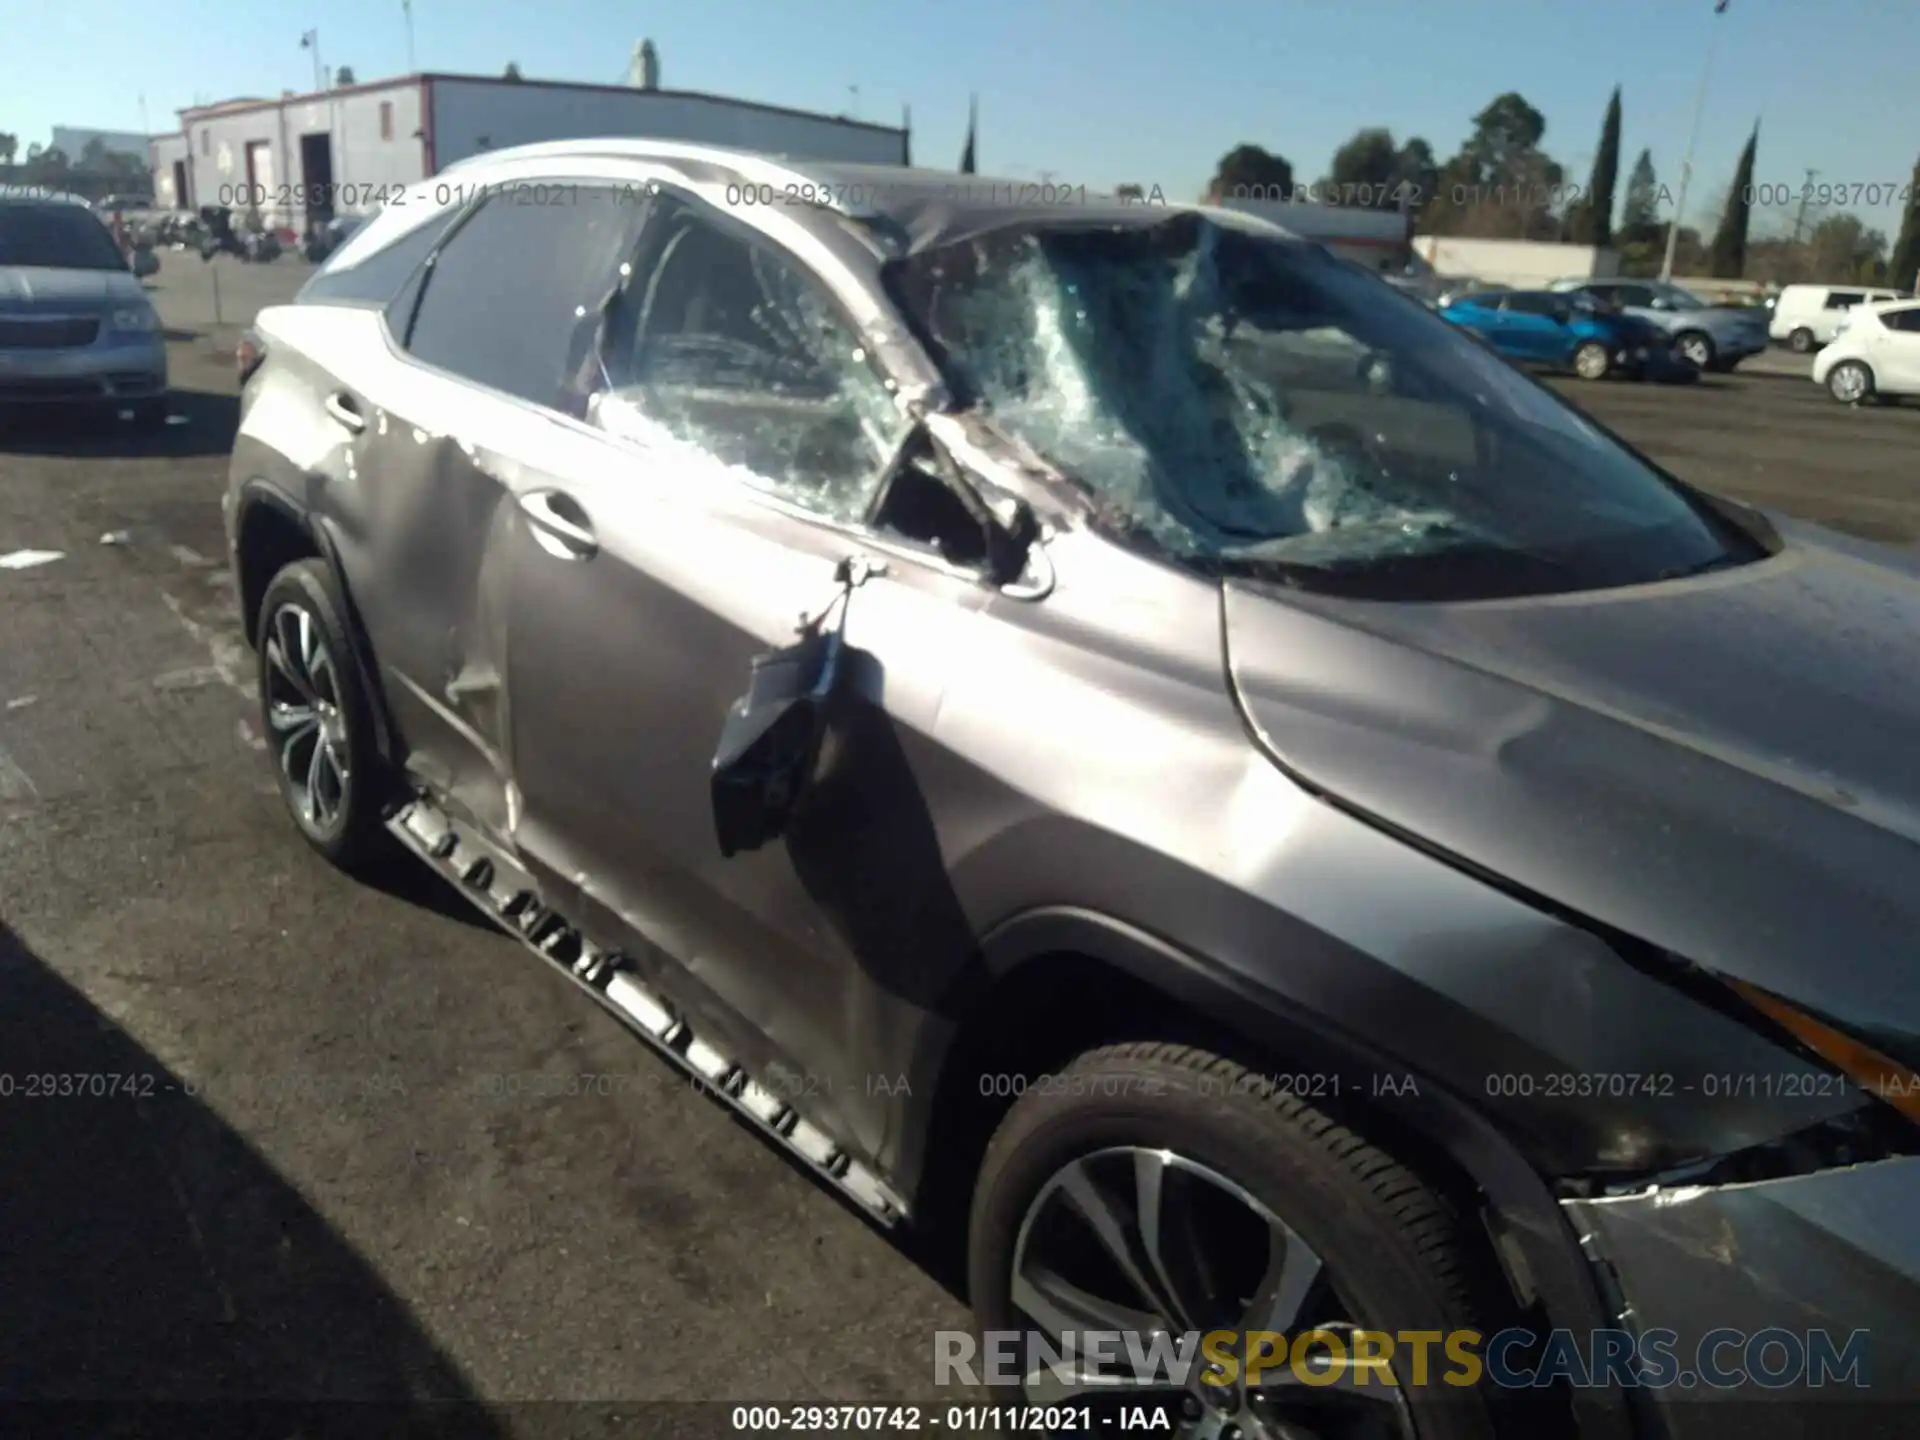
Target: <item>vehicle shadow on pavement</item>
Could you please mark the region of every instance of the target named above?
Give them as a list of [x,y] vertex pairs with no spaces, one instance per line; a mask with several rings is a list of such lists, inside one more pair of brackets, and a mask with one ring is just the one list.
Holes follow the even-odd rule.
[[0,454],[71,458],[186,458],[230,454],[238,424],[239,404],[237,395],[178,389],[169,393],[167,422],[157,429],[144,433],[110,413],[85,416],[19,416],[0,421]]
[[482,913],[479,908],[450,882],[396,845],[392,853],[356,872],[357,881],[412,906],[467,925],[489,934],[501,934],[501,927]]
[[379,1276],[285,1180],[179,1078],[32,953],[8,926],[0,926],[0,1313],[0,1404],[12,1423],[45,1408],[46,1428],[8,1423],[10,1433],[170,1434],[169,1416],[187,1433],[505,1434]]

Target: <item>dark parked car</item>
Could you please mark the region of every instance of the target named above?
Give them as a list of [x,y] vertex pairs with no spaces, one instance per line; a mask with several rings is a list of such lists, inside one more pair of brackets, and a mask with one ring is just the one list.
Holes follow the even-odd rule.
[[[988,1334],[1164,1339],[1227,1330],[1209,1365],[1130,1361],[1126,1386],[1083,1385],[1097,1360],[999,1374],[1072,1430],[1098,1399],[1153,1404],[1197,1435],[1628,1436],[1662,1413],[1686,1436],[1761,1434],[1756,1406],[1694,1404],[1693,1377],[1743,1375],[1789,1428],[1855,1342],[1832,1326],[1870,1330],[1876,1399],[1914,1385],[1920,1336],[1920,991],[1911,982],[1920,917],[1920,560],[1785,523],[1686,486],[1432,313],[1250,216],[1196,208],[1013,205],[1014,186],[939,173],[803,164],[645,141],[582,141],[492,154],[419,188],[344,244],[292,304],[262,311],[225,507],[271,752],[294,824],[319,853],[358,868],[393,846],[430,868],[877,1224],[964,1239],[970,1300]],[[1782,1369],[1720,1328],[1790,1334],[1822,1363],[1770,1390]],[[1539,1358],[1556,1330],[1585,1354],[1574,1385]],[[575,204],[515,204],[518,187],[559,185]]]

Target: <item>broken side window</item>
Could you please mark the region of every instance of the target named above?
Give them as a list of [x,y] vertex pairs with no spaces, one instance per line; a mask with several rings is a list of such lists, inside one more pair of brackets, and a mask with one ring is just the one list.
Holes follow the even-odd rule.
[[675,200],[660,203],[626,284],[608,308],[600,352],[601,380],[586,409],[593,424],[644,445],[685,447],[737,472],[745,482],[842,523],[863,519],[907,423],[857,333],[819,282],[793,259],[741,228]]

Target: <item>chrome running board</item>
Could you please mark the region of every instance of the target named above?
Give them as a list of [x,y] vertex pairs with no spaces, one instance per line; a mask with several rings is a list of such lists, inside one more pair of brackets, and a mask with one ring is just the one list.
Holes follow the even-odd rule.
[[694,1032],[691,1024],[644,984],[628,958],[587,938],[566,917],[540,904],[531,878],[508,856],[477,835],[461,832],[441,810],[422,797],[403,805],[387,822],[387,828],[412,852],[453,885],[483,913],[580,988],[706,1091],[758,1128],[884,1226],[891,1227],[905,1216],[906,1206],[870,1169],[854,1160],[784,1098],[757,1082],[745,1069]]

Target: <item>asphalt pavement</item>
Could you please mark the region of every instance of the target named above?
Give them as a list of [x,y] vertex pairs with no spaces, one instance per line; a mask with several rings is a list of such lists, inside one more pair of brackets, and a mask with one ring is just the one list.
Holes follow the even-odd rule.
[[[381,887],[347,881],[307,851],[281,814],[253,716],[251,658],[241,645],[217,510],[235,414],[232,338],[257,307],[290,294],[308,267],[166,255],[154,291],[172,337],[175,421],[149,441],[41,429],[0,435],[0,557],[31,550],[60,557],[0,573],[0,1399],[307,1399],[597,1402],[594,1433],[671,1434],[676,1411],[635,1412],[635,1402],[945,1403],[933,1384],[934,1331],[967,1328],[964,1306],[922,1266],[656,1062],[616,1025],[425,876],[396,873]],[[1564,391],[1683,477],[1877,539],[1920,541],[1920,407],[1847,410],[1775,363],[1682,389],[1565,381]],[[498,1433],[535,1433],[561,1411],[507,1408],[486,1421]]]

